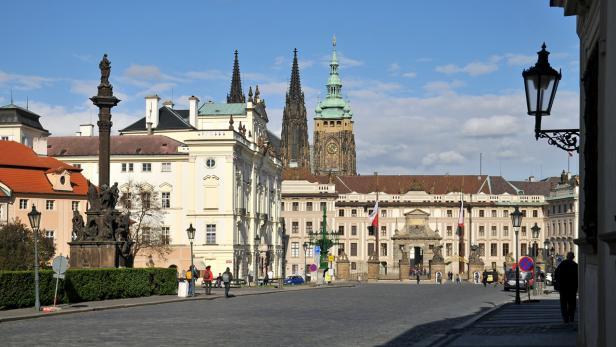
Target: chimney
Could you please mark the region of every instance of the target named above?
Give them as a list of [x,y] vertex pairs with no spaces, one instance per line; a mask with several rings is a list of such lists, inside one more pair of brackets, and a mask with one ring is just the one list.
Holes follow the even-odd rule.
[[535,182],[536,181],[534,176],[530,176],[528,179],[528,182]]
[[94,136],[94,125],[92,124],[82,124],[81,123],[79,133],[81,134],[77,136]]
[[146,123],[147,133],[148,135],[152,135],[153,133],[152,126],[152,122],[148,122]]
[[80,131],[76,131],[78,132],[75,132],[75,136],[81,136],[81,132]]
[[192,96],[188,98],[189,102],[189,121],[190,125],[196,128],[197,126],[198,105],[200,101],[198,97]]
[[174,105],[174,104],[171,100],[167,100],[163,102],[163,106],[173,109]]
[[145,96],[146,104],[146,124],[151,123],[152,128],[156,128],[158,126],[159,118],[159,108],[158,103],[160,98],[157,94],[152,96]]

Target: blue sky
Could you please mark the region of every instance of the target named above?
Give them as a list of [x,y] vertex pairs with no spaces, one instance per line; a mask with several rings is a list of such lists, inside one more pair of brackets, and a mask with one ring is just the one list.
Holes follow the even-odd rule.
[[[164,100],[173,97],[177,107],[184,107],[190,94],[205,100],[223,101],[228,93],[234,48],[238,50],[245,93],[250,85],[259,84],[267,105],[271,131],[279,132],[293,49],[299,50],[302,85],[306,95],[310,132],[316,101],[325,94],[332,34],[337,36],[344,93],[354,111],[359,172],[369,174],[375,171],[394,174],[470,174],[479,172],[479,153],[483,153],[483,173],[518,179],[559,174],[567,165],[567,154],[532,137],[533,120],[526,116],[521,71],[535,62],[542,41],[547,43],[552,65],[564,73],[551,117],[543,122],[545,128],[577,127],[578,102],[579,50],[574,18],[563,17],[562,9],[550,8],[548,0],[490,1],[395,1],[372,2],[314,1],[304,2],[278,1],[106,1],[102,6],[80,1],[23,1],[3,4],[3,23],[0,29],[3,49],[0,58],[0,104],[8,104],[12,88],[15,102],[24,106],[28,97],[30,108],[42,114],[42,123],[55,135],[72,134],[79,125],[97,117],[88,97],[95,94],[99,71],[97,65],[103,53],[108,53],[112,64],[111,82],[122,101],[113,111],[115,130],[144,116],[144,95],[158,93]],[[573,172],[577,172],[577,154],[571,160]]]

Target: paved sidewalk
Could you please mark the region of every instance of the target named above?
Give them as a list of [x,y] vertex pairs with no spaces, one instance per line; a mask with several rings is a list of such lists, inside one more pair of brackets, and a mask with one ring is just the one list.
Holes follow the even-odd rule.
[[560,305],[557,292],[549,295],[542,296],[530,303],[523,301],[521,305],[516,305],[512,303],[507,303],[476,319],[455,327],[446,337],[434,345],[439,346],[572,346],[576,346],[577,323],[565,324],[562,320],[560,312]]
[[[196,296],[192,297],[182,298],[175,295],[167,295],[120,299],[85,302],[58,305],[59,310],[52,312],[35,312],[33,307],[0,311],[0,323],[10,321],[45,317],[66,314],[114,309],[127,308],[141,306],[154,305],[195,300],[211,300],[224,298],[224,288],[212,288],[212,295],[204,295],[204,289],[197,287],[197,291]],[[331,288],[354,287],[356,283],[349,283],[344,282],[326,286],[312,286],[308,285],[294,286],[286,286],[282,289],[273,287],[253,287],[231,288],[230,293],[233,296],[243,296],[269,294],[294,291],[325,289]]]

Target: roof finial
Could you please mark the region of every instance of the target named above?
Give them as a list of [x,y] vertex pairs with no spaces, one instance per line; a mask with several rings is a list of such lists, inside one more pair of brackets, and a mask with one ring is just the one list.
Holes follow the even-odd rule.
[[245,97],[242,90],[241,83],[240,72],[239,67],[238,52],[236,49],[234,52],[234,61],[232,77],[230,92],[227,98],[227,103],[245,103]]
[[9,100],[11,100],[10,104],[13,104],[13,90],[11,87],[10,92],[11,99]]
[[253,95],[252,86],[250,86],[249,89],[248,96],[248,100],[249,102],[253,102]]
[[333,37],[332,42],[334,49],[336,48],[336,37],[334,33]]

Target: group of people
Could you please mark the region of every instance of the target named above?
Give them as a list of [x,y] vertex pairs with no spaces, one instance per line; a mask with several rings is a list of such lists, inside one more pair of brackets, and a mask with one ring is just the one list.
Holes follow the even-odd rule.
[[[225,292],[225,297],[229,297],[230,284],[233,280],[233,276],[228,266],[223,274],[219,273],[218,277],[216,278],[216,282],[214,282],[214,276],[211,270],[211,266],[207,265],[202,275],[203,280],[203,284],[205,291],[205,295],[211,295],[211,293],[213,282],[215,287],[222,287],[224,284]],[[188,283],[188,296],[195,296],[195,286],[196,280],[200,277],[200,273],[194,265],[191,265],[188,270],[185,271],[185,278]]]

